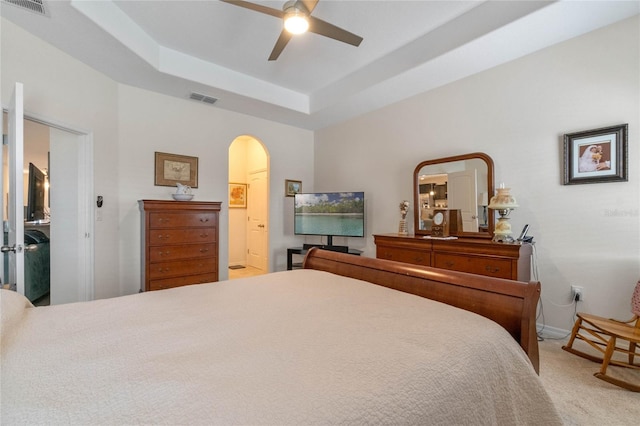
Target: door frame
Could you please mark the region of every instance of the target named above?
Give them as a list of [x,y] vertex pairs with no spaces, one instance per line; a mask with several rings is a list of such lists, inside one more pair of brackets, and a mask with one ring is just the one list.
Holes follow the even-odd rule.
[[[94,145],[93,132],[81,128],[55,119],[30,112],[25,109],[23,113],[23,119],[31,121],[76,135],[79,139],[78,147],[82,147],[78,157],[80,161],[78,191],[79,223],[80,229],[85,229],[84,237],[79,252],[84,254],[84,261],[77,272],[78,278],[78,285],[77,292],[79,301],[88,301],[94,299],[95,291],[95,282],[94,278],[95,262],[94,238],[95,224],[93,220],[95,207],[93,203],[94,195],[94,166],[93,159]],[[3,113],[8,111],[8,107],[3,105]]]
[[[260,170],[266,172],[265,214],[268,222],[270,218],[271,208],[271,200],[269,195],[271,191],[270,152],[264,142],[259,138],[250,134],[243,134],[233,138],[229,145],[229,151],[236,144],[242,147],[238,155],[233,157],[229,155],[227,175],[229,182],[247,182],[250,173]],[[232,210],[240,210],[229,208],[227,232],[230,236],[234,229],[237,229],[242,225],[244,235],[242,261],[242,265],[248,266],[248,254],[249,222],[246,208],[242,209],[244,212],[244,217],[241,225],[237,219],[232,219]],[[246,149],[255,142],[257,144],[264,155],[264,163],[250,165],[246,152],[242,154],[242,149]],[[270,272],[271,254],[271,246],[269,229],[267,229],[266,246],[266,272]],[[240,259],[233,259],[228,256],[227,262],[229,267],[232,264],[239,264]],[[229,238],[227,244],[227,253],[231,254],[231,238]],[[234,166],[237,158],[243,165],[236,170]],[[247,203],[251,204],[251,199],[247,199]],[[236,249],[233,253],[237,253]]]

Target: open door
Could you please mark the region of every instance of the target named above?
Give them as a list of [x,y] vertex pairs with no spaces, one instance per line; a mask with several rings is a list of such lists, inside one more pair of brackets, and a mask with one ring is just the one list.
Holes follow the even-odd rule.
[[[50,197],[51,209],[59,220],[50,223],[50,234],[43,229],[44,234],[50,238],[50,256],[48,260],[50,267],[50,304],[68,303],[93,299],[93,225],[92,192],[93,188],[92,167],[92,141],[90,135],[38,119],[38,125],[49,127],[48,166],[47,174],[51,177],[51,165],[54,169],[55,185],[51,187]],[[31,250],[38,251],[37,244],[24,245],[24,160],[24,138],[33,135],[33,120],[23,113],[23,85],[17,82],[12,100],[6,115],[8,126],[7,149],[3,151],[3,160],[0,164],[0,186],[4,195],[8,193],[9,205],[7,210],[7,196],[0,196],[0,212],[7,237],[3,242],[0,272],[3,284],[8,283],[20,293],[30,298],[31,288],[29,277],[33,277],[33,266],[39,268],[43,265],[41,260],[30,262],[29,255],[25,256],[25,252]],[[0,113],[0,128],[4,118]],[[35,225],[31,223],[26,227],[33,229]],[[32,273],[25,273],[25,268]]]
[[[1,250],[3,254],[9,256],[8,269],[8,277],[4,277],[3,283],[15,284],[17,293],[25,295],[24,280],[24,242],[23,171],[23,140],[24,136],[23,105],[23,87],[22,83],[16,83],[11,99],[8,113],[8,157],[8,173],[9,205],[7,221],[3,221],[3,228],[8,231],[7,245],[3,243]],[[0,174],[0,186],[4,187],[4,170]],[[4,213],[4,200],[1,201],[0,206]]]
[[268,215],[267,208],[268,190],[267,171],[261,171],[250,175],[249,180],[248,199],[252,201],[248,205],[248,217],[249,221],[248,236],[248,252],[247,261],[248,265],[265,273],[268,272]]
[[473,169],[460,172],[448,173],[448,205],[449,209],[460,209],[462,214],[463,228],[463,232],[478,232],[479,226],[477,207],[477,170]]

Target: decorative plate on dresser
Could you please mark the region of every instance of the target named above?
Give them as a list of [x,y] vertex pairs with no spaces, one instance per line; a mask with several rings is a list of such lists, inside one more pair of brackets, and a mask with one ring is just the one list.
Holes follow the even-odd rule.
[[145,200],[139,200],[139,206],[141,211],[142,251],[141,265],[142,271],[141,291],[157,290],[185,285],[218,281],[218,251],[219,241],[218,234],[220,202]]

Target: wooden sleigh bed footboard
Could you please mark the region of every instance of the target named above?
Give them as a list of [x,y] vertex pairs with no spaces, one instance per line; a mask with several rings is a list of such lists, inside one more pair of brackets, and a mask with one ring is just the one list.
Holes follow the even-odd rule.
[[484,316],[499,324],[507,330],[526,352],[536,372],[539,373],[539,355],[535,319],[540,290],[540,282],[521,282],[415,265],[381,259],[368,258],[313,248],[306,255],[303,268],[324,271],[369,282],[451,305]]

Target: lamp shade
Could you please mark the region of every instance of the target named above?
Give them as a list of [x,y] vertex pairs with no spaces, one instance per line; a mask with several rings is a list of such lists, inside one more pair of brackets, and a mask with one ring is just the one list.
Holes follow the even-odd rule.
[[636,315],[640,316],[640,282],[639,280],[637,284],[636,284],[634,292],[632,296],[631,303],[631,311]]
[[478,205],[483,206],[488,206],[488,194],[487,192],[483,192],[479,194],[478,201]]
[[501,210],[514,209],[518,207],[516,200],[510,193],[510,188],[497,188],[497,194],[492,197],[488,207],[495,210]]

